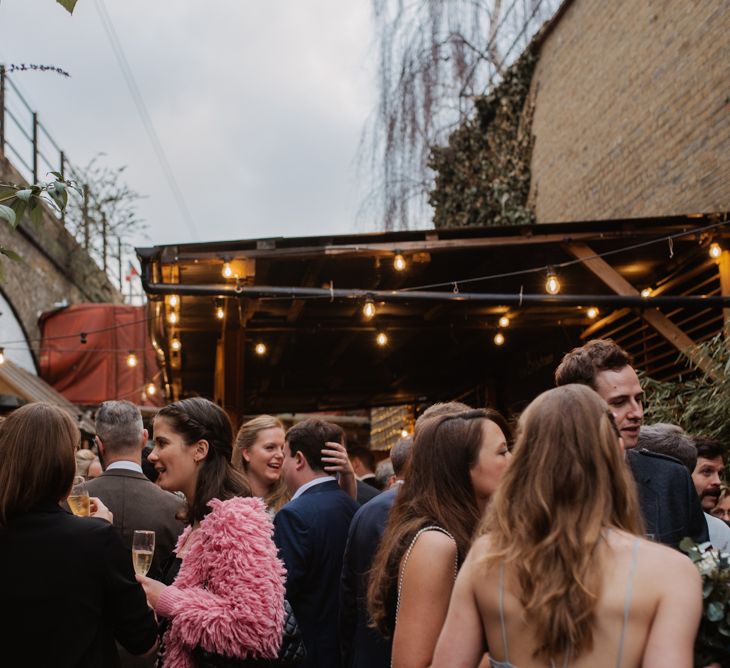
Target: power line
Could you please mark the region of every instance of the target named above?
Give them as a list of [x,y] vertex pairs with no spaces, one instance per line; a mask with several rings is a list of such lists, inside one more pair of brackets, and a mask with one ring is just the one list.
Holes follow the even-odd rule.
[[178,184],[157,133],[122,47],[121,43],[105,6],[103,0],[96,0],[96,8],[108,37],[114,53],[155,153],[182,216],[194,240],[199,240],[199,234],[182,192]]

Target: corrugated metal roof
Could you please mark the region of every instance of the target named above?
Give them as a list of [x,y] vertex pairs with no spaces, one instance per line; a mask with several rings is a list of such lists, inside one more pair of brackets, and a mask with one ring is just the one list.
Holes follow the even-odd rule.
[[74,419],[82,430],[91,434],[95,434],[94,422],[90,419],[76,406],[40,378],[30,373],[11,361],[7,359],[0,367],[0,391],[15,395],[27,402],[46,402],[57,406],[67,411]]

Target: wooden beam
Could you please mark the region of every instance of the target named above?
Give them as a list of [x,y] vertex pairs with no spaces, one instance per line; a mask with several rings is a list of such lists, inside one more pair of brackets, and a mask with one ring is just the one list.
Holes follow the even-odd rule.
[[[653,327],[669,342],[683,354],[696,366],[713,379],[718,380],[722,377],[722,373],[712,362],[696,350],[696,344],[687,334],[656,308],[648,307],[640,313],[641,317]],[[586,244],[578,243],[564,244],[567,251],[582,262],[582,264],[617,294],[627,296],[635,296],[641,293],[633,286],[602,258],[596,257],[596,253]],[[651,301],[647,298],[647,305]]]

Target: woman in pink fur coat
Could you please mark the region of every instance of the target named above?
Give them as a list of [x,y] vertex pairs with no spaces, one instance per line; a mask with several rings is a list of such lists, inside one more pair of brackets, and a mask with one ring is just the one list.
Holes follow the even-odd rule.
[[154,448],[148,458],[159,474],[158,484],[168,491],[182,491],[188,501],[185,519],[188,525],[178,541],[175,557],[168,565],[163,583],[138,575],[148,600],[164,626],[162,664],[163,668],[192,668],[202,653],[209,652],[236,659],[253,658],[276,658],[280,646],[284,616],[284,591],[285,571],[271,537],[272,526],[262,501],[252,497],[247,482],[230,464],[233,437],[230,420],[220,407],[201,397],[178,401],[161,409],[154,420]]

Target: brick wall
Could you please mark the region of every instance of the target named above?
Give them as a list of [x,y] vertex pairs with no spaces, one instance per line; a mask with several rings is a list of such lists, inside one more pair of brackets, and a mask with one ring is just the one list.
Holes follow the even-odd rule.
[[[12,306],[28,337],[32,340],[39,340],[38,316],[44,311],[52,309],[55,303],[65,301],[71,304],[85,302],[99,302],[122,303],[121,295],[95,263],[54,216],[49,213],[44,215],[39,225],[35,226],[25,218],[17,231],[4,222],[0,220],[0,245],[12,249],[22,256],[23,262],[15,262],[5,257],[0,258],[2,265],[2,275],[0,279],[0,290]],[[0,153],[0,181],[16,183],[22,183],[23,179]]]
[[531,88],[536,105],[533,124],[534,142],[530,199],[539,222],[611,219],[730,210],[730,7],[727,0],[573,0],[543,43]]

